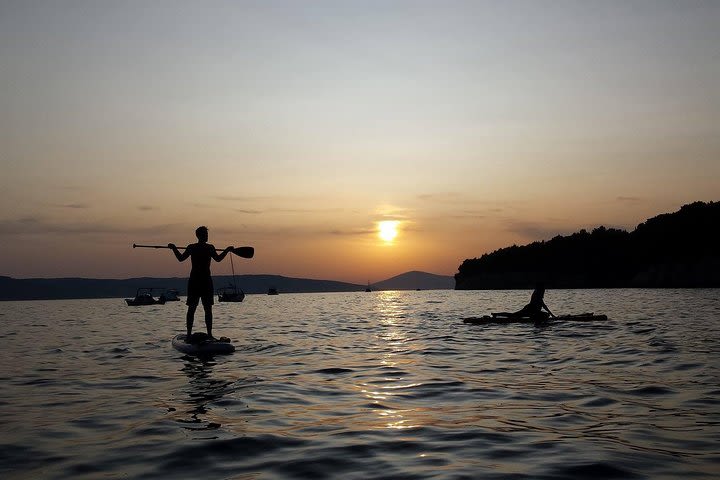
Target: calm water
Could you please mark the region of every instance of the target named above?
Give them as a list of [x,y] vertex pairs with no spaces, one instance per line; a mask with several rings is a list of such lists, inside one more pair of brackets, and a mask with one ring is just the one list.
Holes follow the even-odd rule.
[[[461,323],[462,317],[523,306],[531,292],[482,292],[426,291],[335,294],[249,295],[243,304],[216,304],[216,334],[235,339],[237,353],[203,360],[184,356],[171,348],[170,338],[184,329],[184,304],[128,308],[121,299],[0,303],[2,349],[0,353],[0,477],[5,478],[420,478],[720,478],[720,290],[558,290],[547,292],[546,301],[556,313],[603,312],[611,318],[608,322],[556,324],[541,328],[526,325],[472,326]],[[201,311],[195,323],[204,330]]]

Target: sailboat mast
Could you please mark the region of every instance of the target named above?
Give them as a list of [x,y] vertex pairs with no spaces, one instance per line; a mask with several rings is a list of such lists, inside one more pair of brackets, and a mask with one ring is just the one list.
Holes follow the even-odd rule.
[[233,280],[233,287],[236,294],[238,290],[235,276],[234,267],[232,256],[230,256],[231,260],[231,265]]

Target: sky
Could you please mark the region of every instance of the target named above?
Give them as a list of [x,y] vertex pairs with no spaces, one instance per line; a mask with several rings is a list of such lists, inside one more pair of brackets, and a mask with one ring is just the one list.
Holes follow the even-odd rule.
[[[255,259],[234,259],[234,271],[341,280],[365,285],[413,269],[452,276],[462,261],[513,244],[519,245],[601,225],[630,229],[646,219],[694,201],[720,201],[720,1],[342,1],[69,1],[0,0],[0,274],[20,278],[53,277],[128,278],[142,276],[186,276],[190,268],[165,250],[133,249],[132,244],[192,244],[196,226],[206,225],[215,247],[254,245]],[[213,274],[229,274],[228,260],[213,266]]]

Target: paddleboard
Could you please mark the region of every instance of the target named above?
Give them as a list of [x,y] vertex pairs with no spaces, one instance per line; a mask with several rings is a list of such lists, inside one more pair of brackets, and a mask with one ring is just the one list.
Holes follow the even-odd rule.
[[[229,338],[224,337],[214,340],[207,340],[206,334],[193,334],[190,343],[186,342],[186,334],[178,334],[172,340],[172,345],[176,350],[189,355],[201,355],[224,354],[228,354],[235,351],[235,346],[231,343]],[[199,335],[205,335],[204,339]]]
[[[480,325],[499,324],[522,323],[533,324],[537,322],[533,319],[527,318],[498,317],[486,316],[480,317],[470,317],[463,319],[463,323]],[[564,315],[549,318],[548,322],[563,321],[603,321],[607,320],[607,315],[598,315],[591,313],[582,313],[584,314]]]

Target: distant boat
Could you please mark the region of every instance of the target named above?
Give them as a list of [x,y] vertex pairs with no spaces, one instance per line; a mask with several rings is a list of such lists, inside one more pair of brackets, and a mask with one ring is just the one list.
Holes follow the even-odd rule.
[[229,284],[229,286],[224,288],[218,289],[217,293],[219,302],[241,302],[244,300],[245,296],[244,292],[240,289],[237,288],[237,284],[234,269],[234,265],[232,260],[232,256],[230,256],[233,280],[233,282]]
[[164,300],[165,302],[172,301],[178,301],[180,300],[179,295],[179,291],[175,289],[167,289],[166,291],[161,294],[159,298],[160,300]]
[[276,288],[272,287],[270,287],[267,294],[270,295],[278,295],[278,292]]
[[229,284],[229,286],[217,290],[218,298],[218,302],[241,302],[244,300],[245,296],[244,292],[236,287],[235,284]]
[[136,295],[133,299],[125,299],[128,306],[142,306],[149,305],[164,304],[166,299],[161,296],[159,299],[156,299],[151,295],[153,288],[138,288]]
[[366,288],[365,291],[366,292],[370,292],[372,291],[370,285],[369,280]]

